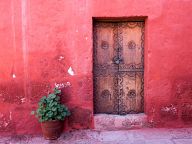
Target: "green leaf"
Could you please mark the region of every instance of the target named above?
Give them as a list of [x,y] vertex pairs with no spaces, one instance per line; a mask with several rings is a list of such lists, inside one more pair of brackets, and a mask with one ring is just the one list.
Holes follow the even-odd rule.
[[49,105],[50,109],[52,106],[53,108],[54,102],[50,102]]
[[43,103],[46,102],[46,98],[48,97],[44,96],[43,96],[40,101],[41,102]]
[[54,111],[54,117],[58,114],[57,111]]
[[60,94],[61,92],[62,91],[57,88],[54,88],[54,94]]
[[52,111],[56,111],[58,109],[56,107],[52,107]]
[[56,98],[56,95],[54,94],[49,94],[48,97],[48,99],[52,99]]
[[46,117],[45,116],[44,121],[47,121],[48,119],[48,117]]
[[61,120],[62,118],[59,114],[57,117],[58,120]]
[[57,101],[61,100],[60,99],[60,97],[58,96],[54,99]]

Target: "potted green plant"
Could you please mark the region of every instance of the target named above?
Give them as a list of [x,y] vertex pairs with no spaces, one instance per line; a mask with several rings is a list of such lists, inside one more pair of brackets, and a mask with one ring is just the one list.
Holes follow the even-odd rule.
[[44,138],[46,139],[53,140],[59,138],[60,134],[62,133],[63,127],[63,122],[66,117],[70,115],[70,111],[68,109],[65,105],[61,104],[60,99],[61,90],[59,90],[56,86],[53,90],[53,92],[48,94],[48,96],[43,96],[40,100],[38,104],[38,107],[36,111],[32,111],[31,114],[35,115],[39,120],[40,123],[41,121],[41,126]]

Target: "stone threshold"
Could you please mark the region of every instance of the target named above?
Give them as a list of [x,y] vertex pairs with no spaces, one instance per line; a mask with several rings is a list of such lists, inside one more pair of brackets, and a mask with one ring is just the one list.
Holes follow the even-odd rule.
[[141,114],[134,114],[120,115],[102,114],[95,114],[94,117],[94,122],[95,130],[123,130],[132,129],[145,128],[150,127],[147,121],[147,115],[143,113],[139,113]]

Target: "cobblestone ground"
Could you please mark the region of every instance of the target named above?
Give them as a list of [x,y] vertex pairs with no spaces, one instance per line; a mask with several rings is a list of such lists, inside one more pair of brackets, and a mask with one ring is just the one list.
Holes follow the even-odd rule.
[[61,137],[57,140],[53,141],[43,140],[45,139],[41,136],[34,136],[26,135],[20,136],[4,137],[0,137],[0,144],[192,144],[192,128],[170,129],[158,129],[153,128],[149,129],[128,130],[116,131],[103,131],[87,130],[83,130],[68,132],[63,133]]

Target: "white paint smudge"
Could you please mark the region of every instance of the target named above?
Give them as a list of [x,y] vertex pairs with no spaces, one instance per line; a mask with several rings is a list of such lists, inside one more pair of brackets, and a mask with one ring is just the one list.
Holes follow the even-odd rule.
[[70,82],[67,82],[66,85],[71,86]]
[[21,101],[23,104],[26,100],[26,98],[22,98]]
[[8,126],[9,123],[8,122],[4,122],[4,127]]
[[71,66],[68,70],[68,72],[72,77],[74,74],[74,72]]
[[58,60],[60,61],[64,59],[64,56],[59,56],[59,59]]
[[55,83],[55,87],[59,88],[62,89],[60,88],[70,87],[71,85],[71,83],[69,82],[65,82],[67,83]]
[[86,40],[88,40],[88,37],[85,37]]
[[62,83],[55,83],[55,87],[58,88],[63,88],[64,86],[64,84]]
[[11,76],[14,78],[16,78],[16,75],[14,74]]

